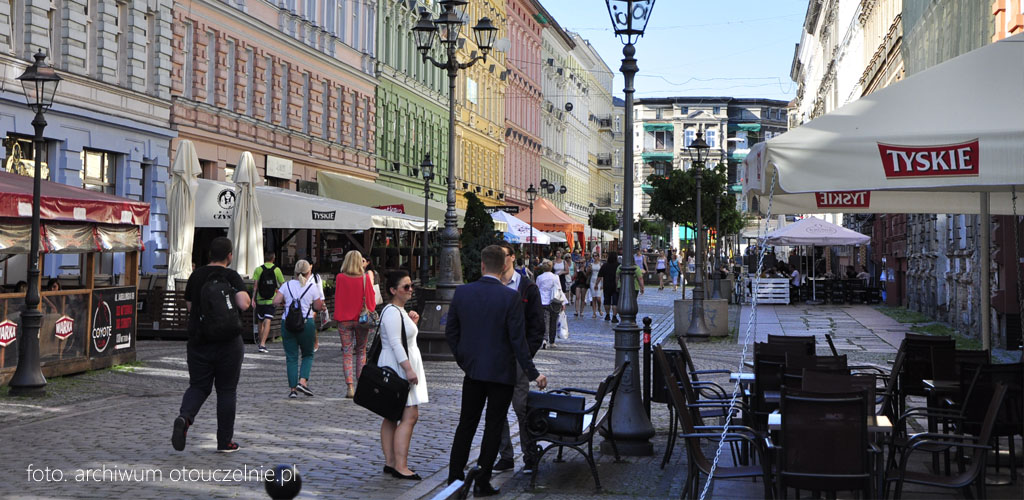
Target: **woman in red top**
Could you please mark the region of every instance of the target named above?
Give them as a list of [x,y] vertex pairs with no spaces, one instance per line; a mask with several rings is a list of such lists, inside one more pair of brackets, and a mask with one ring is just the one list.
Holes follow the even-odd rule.
[[366,344],[368,329],[359,326],[357,320],[364,306],[370,310],[374,310],[376,302],[373,273],[365,270],[369,263],[356,249],[346,254],[341,271],[336,277],[335,286],[334,318],[337,322],[343,351],[343,364],[347,387],[346,398],[351,398],[355,395],[353,372],[353,346],[356,360],[355,379],[357,379],[366,359]]

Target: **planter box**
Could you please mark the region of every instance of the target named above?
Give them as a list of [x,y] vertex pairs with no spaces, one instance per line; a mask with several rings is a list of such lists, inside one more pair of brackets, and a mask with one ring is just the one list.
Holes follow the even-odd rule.
[[[728,301],[724,299],[705,299],[703,303],[705,316],[705,322],[712,336],[728,336]],[[675,300],[674,307],[674,329],[675,335],[685,338],[692,312],[692,300]]]

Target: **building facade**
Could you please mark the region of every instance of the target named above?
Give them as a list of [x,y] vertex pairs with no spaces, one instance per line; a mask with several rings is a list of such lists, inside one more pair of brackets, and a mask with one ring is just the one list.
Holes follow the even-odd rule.
[[376,2],[354,0],[325,3],[308,2],[298,6],[294,0],[273,2],[229,2],[207,1],[174,4],[174,56],[170,70],[172,92],[172,122],[182,139],[193,140],[203,168],[203,178],[229,179],[242,152],[251,151],[267,184],[291,188],[296,180],[315,181],[319,169],[370,179],[376,178],[375,104],[377,80],[374,73]]
[[[457,207],[466,208],[467,202],[464,196],[465,192],[473,192],[487,206],[496,206],[504,203],[499,197],[503,198],[505,165],[505,97],[507,85],[506,54],[500,50],[494,49],[487,56],[486,61],[479,61],[468,69],[459,71],[457,81],[456,161]],[[506,13],[506,0],[471,0],[466,9],[467,18],[471,22],[463,27],[464,44],[457,52],[460,61],[469,61],[472,57],[481,55],[470,29],[481,17],[488,17],[499,30],[496,39],[504,39],[508,33],[508,23]]]
[[507,204],[529,206],[526,190],[541,177],[540,159],[542,150],[541,127],[541,102],[543,98],[541,82],[541,50],[543,26],[539,20],[544,18],[539,2],[535,0],[508,0],[506,6],[508,18],[508,32],[510,47],[507,63],[507,91],[505,97],[505,114],[504,199]]
[[[164,272],[167,264],[167,209],[165,184],[171,155],[167,148],[175,134],[170,127],[171,85],[168,72],[172,58],[172,0],[153,0],[117,3],[80,0],[52,0],[46,3],[27,0],[16,0],[0,3],[0,63],[6,66],[0,86],[0,121],[3,125],[2,169],[33,175],[40,155],[46,160],[38,162],[44,179],[150,203],[150,225],[143,228],[142,273]],[[46,153],[33,151],[33,114],[26,106],[17,77],[31,64],[38,49],[50,55],[47,61],[62,77],[52,108],[46,113]],[[42,262],[44,275],[79,274],[83,266],[78,255],[46,255]],[[24,256],[7,261],[3,281],[12,283],[23,278]],[[124,274],[124,258],[105,256],[98,273],[114,275]]]
[[578,208],[587,211],[590,203],[594,203],[594,209],[610,210],[613,189],[615,180],[612,175],[614,144],[612,102],[612,87],[614,74],[590,43],[578,34],[572,34],[577,47],[574,51],[586,70],[584,86],[588,104],[587,122],[589,139],[587,161],[589,174],[586,184],[590,191],[586,195],[587,205]]
[[[550,15],[546,15],[542,37],[542,89],[544,98],[541,109],[541,131],[543,147],[541,161],[541,178],[531,181],[539,189],[539,195],[549,199],[561,208],[566,196],[561,193],[561,186],[566,186],[569,150],[568,137],[569,129],[568,120],[574,105],[569,97],[569,87],[570,83],[568,70],[575,42]],[[541,188],[542,180],[557,186],[553,193]]]
[[[417,49],[411,30],[418,19],[418,13],[406,0],[378,0],[377,52],[376,125],[376,169],[379,175],[377,182],[387,186],[422,196],[424,192],[424,181],[419,167],[428,154],[434,166],[434,178],[430,183],[430,196],[439,201],[444,200],[446,195],[449,120],[448,81],[446,72],[423,60]],[[442,60],[441,45],[437,42],[430,53],[435,59]],[[439,10],[438,3],[415,6],[429,9],[435,18]]]

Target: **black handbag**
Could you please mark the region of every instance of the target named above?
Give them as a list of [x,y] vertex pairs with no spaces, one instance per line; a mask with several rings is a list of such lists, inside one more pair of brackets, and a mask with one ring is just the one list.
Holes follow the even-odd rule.
[[538,434],[552,434],[566,436],[577,436],[583,433],[583,415],[579,413],[565,413],[566,410],[580,412],[584,409],[585,398],[565,394],[530,391],[527,396],[527,412],[531,415],[529,423],[530,429]]
[[[381,336],[379,334],[380,324],[378,324],[378,331],[368,354],[366,363],[359,376],[354,398],[355,403],[390,421],[396,422],[400,420],[406,406],[410,388],[410,384],[390,367],[381,367],[377,365],[382,348]],[[404,351],[408,351],[404,319],[400,314],[401,326],[401,339]]]

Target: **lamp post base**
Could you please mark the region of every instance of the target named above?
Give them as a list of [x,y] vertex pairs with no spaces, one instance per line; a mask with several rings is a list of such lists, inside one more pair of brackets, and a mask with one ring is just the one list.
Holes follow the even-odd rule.
[[647,440],[632,440],[624,438],[617,438],[614,440],[615,450],[612,449],[611,441],[606,438],[600,445],[600,453],[607,455],[613,455],[616,449],[620,456],[649,456],[653,455],[653,444]]
[[452,361],[454,359],[447,342],[444,325],[447,316],[452,294],[442,294],[440,287],[436,289],[419,289],[423,306],[420,313],[419,332],[416,340],[423,359],[428,360]]

